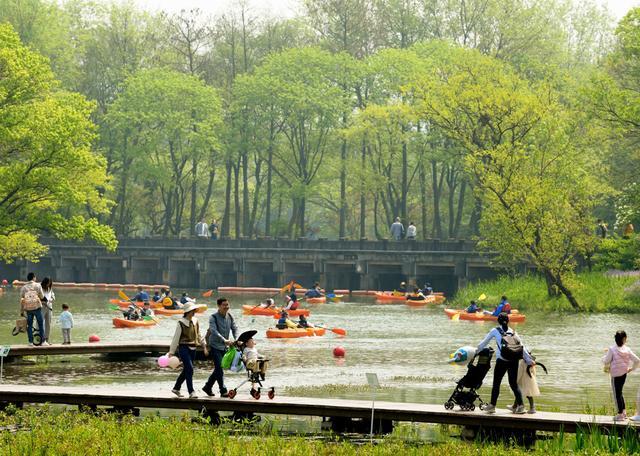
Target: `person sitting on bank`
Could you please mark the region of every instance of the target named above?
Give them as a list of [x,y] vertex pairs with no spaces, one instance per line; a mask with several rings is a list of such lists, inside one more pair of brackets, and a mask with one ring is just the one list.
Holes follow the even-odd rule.
[[125,319],[133,321],[139,320],[141,318],[140,313],[140,311],[134,302],[130,303],[128,307],[123,313]]
[[134,296],[133,301],[138,302],[147,302],[149,301],[149,297],[148,292],[144,291],[142,287],[137,287],[137,294]]
[[148,317],[153,317],[154,313],[150,306],[150,304],[147,300],[147,302],[144,302],[143,307],[140,312],[140,314],[141,318]]
[[155,289],[153,297],[151,298],[153,302],[159,302],[162,298],[159,291]]
[[426,296],[432,295],[433,293],[433,289],[430,283],[426,283],[422,291],[422,293]]
[[260,307],[263,308],[269,308],[274,306],[275,304],[275,302],[273,298],[268,298],[267,300],[261,303],[260,302]]
[[407,300],[414,301],[422,301],[426,298],[425,297],[422,293],[419,288],[415,287],[412,293],[408,294],[406,298]]
[[184,305],[185,304],[190,303],[194,303],[197,301],[193,298],[189,297],[187,293],[183,293],[180,299],[180,303]]
[[511,306],[506,296],[504,295],[503,295],[500,302],[496,308],[493,312],[488,311],[484,311],[485,314],[489,314],[496,317],[500,315],[500,313],[504,313],[509,314],[511,313]]
[[471,300],[469,305],[466,310],[467,313],[474,313],[482,311],[483,310],[479,307],[478,306],[475,300]]
[[323,296],[321,289],[318,282],[314,283],[313,287],[306,291],[305,296],[307,298],[319,298]]
[[407,293],[406,283],[404,281],[400,283],[400,285],[396,291],[400,293]]

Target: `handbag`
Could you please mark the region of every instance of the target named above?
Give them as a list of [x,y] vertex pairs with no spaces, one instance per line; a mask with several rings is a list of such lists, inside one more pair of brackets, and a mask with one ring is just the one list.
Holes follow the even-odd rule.
[[221,361],[221,367],[224,369],[230,369],[236,356],[237,350],[235,346],[231,346],[227,351],[223,357]]

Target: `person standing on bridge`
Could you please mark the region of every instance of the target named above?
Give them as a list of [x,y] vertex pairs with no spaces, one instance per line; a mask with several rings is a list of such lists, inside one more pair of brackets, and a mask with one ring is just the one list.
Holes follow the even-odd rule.
[[196,310],[202,306],[190,303],[184,307],[184,315],[178,322],[167,356],[172,356],[177,352],[183,364],[183,369],[176,381],[175,385],[172,391],[177,397],[182,397],[180,390],[183,383],[186,380],[189,398],[197,398],[193,385],[193,364],[195,359],[196,351],[199,346],[203,346],[205,356],[208,356],[208,352],[205,342],[200,333],[198,320],[194,317]]
[[636,369],[640,364],[640,359],[626,346],[627,336],[625,331],[620,330],[614,335],[615,344],[610,347],[602,361],[605,366],[605,370],[608,370],[611,376],[611,385],[616,403],[617,410],[617,414],[614,418],[614,421],[624,421],[627,419],[625,402],[623,395],[623,388],[626,380],[627,374]]
[[37,282],[36,274],[30,271],[27,276],[28,282],[20,289],[20,297],[21,315],[27,317],[27,333],[29,346],[33,346],[33,319],[35,318],[37,322],[39,332],[43,341],[42,346],[50,345],[45,341],[46,336],[42,312],[42,302],[44,295],[41,284]]
[[204,220],[202,220],[196,224],[195,229],[195,233],[198,238],[204,239],[208,239],[209,237],[209,228],[207,224]]
[[509,319],[507,313],[501,313],[497,319],[499,326],[491,330],[485,337],[478,346],[476,352],[477,353],[486,347],[492,339],[495,339],[497,347],[496,355],[496,362],[494,370],[492,390],[490,403],[485,405],[483,409],[486,413],[495,413],[496,404],[499,396],[501,383],[505,374],[508,374],[509,384],[515,397],[515,406],[512,411],[516,414],[522,414],[526,413],[521,392],[517,382],[519,360],[523,359],[528,366],[536,365],[533,359],[514,330],[508,327]]
[[398,241],[402,239],[404,235],[405,231],[403,224],[401,222],[399,217],[396,217],[395,222],[391,225],[390,230],[391,236],[394,240]]
[[41,283],[42,288],[44,296],[44,300],[42,300],[42,306],[44,329],[44,336],[43,340],[50,344],[51,321],[53,312],[53,303],[55,300],[55,294],[52,288],[53,284],[52,280],[48,277],[44,277]]
[[209,322],[208,339],[207,341],[213,358],[214,368],[211,374],[202,389],[208,396],[213,396],[212,387],[217,381],[221,397],[228,397],[228,393],[224,383],[224,373],[221,365],[222,359],[227,350],[238,336],[238,328],[232,316],[229,312],[230,305],[226,298],[220,297],[217,301],[218,311],[211,316]]

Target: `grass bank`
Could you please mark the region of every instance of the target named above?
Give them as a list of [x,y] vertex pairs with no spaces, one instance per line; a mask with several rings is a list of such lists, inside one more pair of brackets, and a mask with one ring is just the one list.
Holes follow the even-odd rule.
[[[460,308],[468,305],[469,301],[485,294],[488,298],[482,303],[485,308],[494,308],[503,294],[507,296],[513,307],[522,310],[573,311],[567,300],[562,296],[558,298],[551,298],[547,295],[545,282],[542,277],[534,275],[504,276],[492,281],[483,281],[471,284],[460,290],[452,300],[452,307]],[[591,312],[633,313],[640,312],[640,294],[624,291],[632,286],[639,279],[632,277],[613,277],[601,272],[585,272],[568,279],[567,284],[585,310]]]
[[[97,416],[75,412],[58,412],[33,408],[10,415],[0,414],[0,455],[194,455],[222,454],[226,456],[267,455],[365,455],[388,456],[406,455],[509,456],[563,454],[632,454],[640,449],[636,433],[618,439],[599,434],[577,435],[557,435],[552,440],[539,441],[531,450],[510,446],[480,442],[464,442],[449,437],[433,443],[411,437],[414,425],[399,426],[397,431],[372,445],[363,438],[360,442],[343,440],[331,436],[325,439],[310,439],[303,436],[283,436],[255,426],[243,425],[212,426],[205,422],[193,422],[191,417],[177,418],[148,417],[141,419],[109,415]],[[457,429],[439,426],[443,435],[455,433]]]

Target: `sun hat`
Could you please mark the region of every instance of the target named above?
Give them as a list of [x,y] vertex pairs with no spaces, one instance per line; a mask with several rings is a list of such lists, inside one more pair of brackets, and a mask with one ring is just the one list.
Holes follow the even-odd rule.
[[185,314],[198,309],[204,307],[203,305],[199,305],[191,302],[188,302],[182,309],[184,314]]

